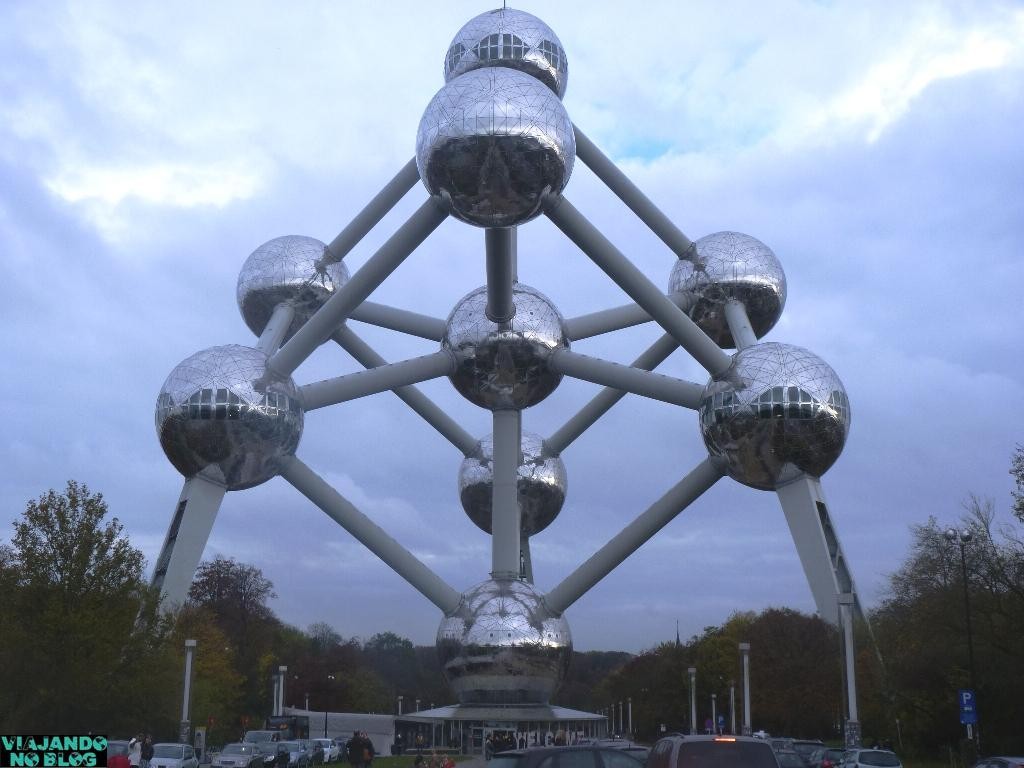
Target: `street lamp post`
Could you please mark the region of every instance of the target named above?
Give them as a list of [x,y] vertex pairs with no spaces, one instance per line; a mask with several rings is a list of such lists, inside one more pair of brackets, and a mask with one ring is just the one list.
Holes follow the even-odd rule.
[[735,735],[736,733],[736,724],[735,701],[735,680],[731,679],[729,683],[729,698],[730,720],[731,727],[729,732]]
[[[328,738],[328,712],[329,706],[325,701],[324,728],[324,738]],[[330,682],[332,682],[336,679],[334,674],[328,674],[326,679]]]
[[402,715],[402,710],[404,695],[397,695],[397,713],[399,717]]
[[[968,668],[969,684],[972,692],[976,695],[974,664],[973,637],[969,597],[968,576],[966,558],[966,546],[972,539],[972,533],[969,529],[961,530],[950,528],[945,531],[945,537],[949,542],[958,544],[960,549],[964,598],[966,632],[968,649]],[[975,751],[980,754],[980,728],[972,728],[972,724],[967,724],[967,738],[975,741]]]
[[739,642],[739,649],[742,655],[743,687],[744,713],[743,719],[742,734],[746,736],[751,735],[750,679],[750,653],[751,647],[750,643],[744,642]]
[[190,713],[192,678],[193,662],[197,641],[193,639],[185,639],[185,659],[182,716],[180,726],[180,741],[188,744],[190,733]]
[[633,737],[633,728],[632,705],[632,698],[628,696],[627,700],[628,718],[628,734],[631,741]]
[[712,692],[711,696],[711,700],[712,714],[711,718],[712,726],[712,731],[716,733],[718,728],[717,723],[717,694]]
[[689,667],[688,670],[690,685],[690,734],[693,735],[697,733],[696,728],[696,667]]

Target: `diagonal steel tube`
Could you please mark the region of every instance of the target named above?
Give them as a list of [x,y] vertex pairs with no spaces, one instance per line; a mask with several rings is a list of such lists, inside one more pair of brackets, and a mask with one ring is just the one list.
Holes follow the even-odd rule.
[[368,369],[360,372],[309,384],[298,388],[305,410],[309,411],[428,380],[454,373],[455,362],[451,353],[445,349],[432,354]]
[[333,333],[355,307],[362,303],[449,215],[440,200],[430,197],[340,289],[271,357],[268,365],[280,374],[289,375],[325,340]]
[[[641,307],[634,303],[569,318],[565,322],[567,335],[571,340],[576,341],[650,322],[653,318]],[[690,301],[689,297],[681,293],[668,295],[671,301],[685,311]]]
[[558,349],[550,357],[549,366],[557,372],[594,383],[617,388],[632,393],[695,410],[699,407],[704,387],[695,383],[592,357],[564,349]]
[[737,351],[758,344],[757,337],[753,330],[744,305],[738,300],[732,299],[726,302],[724,309],[725,317]]
[[692,260],[695,254],[693,242],[663,213],[654,204],[614,163],[601,152],[597,147],[578,127],[573,125],[576,144],[576,154],[615,195],[631,210],[681,259]]
[[286,302],[282,302],[275,307],[256,344],[256,348],[268,355],[272,355],[280,346],[293,320],[295,312],[293,306]]
[[729,367],[731,360],[694,322],[665,295],[609,241],[564,197],[549,197],[545,210],[547,217],[637,303],[643,308],[695,358],[712,375],[719,374]]
[[328,246],[328,251],[337,260],[343,259],[354,247],[399,201],[409,191],[413,188],[419,179],[419,174],[415,159],[413,157],[349,223]]
[[298,458],[293,456],[285,462],[280,474],[283,478],[346,530],[399,575],[445,613],[453,611],[459,605],[460,595],[428,567],[346,499]]
[[[461,452],[468,456],[476,450],[477,440],[465,430],[417,388],[413,386],[404,386],[393,390],[395,395],[401,399]],[[365,368],[372,368],[387,365],[387,361],[346,325],[342,325],[332,336],[336,343],[344,349]]]
[[[627,394],[623,389],[609,387],[599,393],[544,442],[555,455],[559,455],[576,439]],[[652,370],[668,358],[678,345],[670,335],[664,334],[635,360],[631,366],[641,370]]]
[[615,568],[666,525],[722,477],[722,473],[713,466],[710,459],[705,459],[677,484],[568,576],[544,597],[548,608],[556,614],[561,614]]
[[446,325],[444,320],[389,306],[368,301],[364,301],[352,310],[348,317],[354,320],[434,341],[441,341],[445,332]]

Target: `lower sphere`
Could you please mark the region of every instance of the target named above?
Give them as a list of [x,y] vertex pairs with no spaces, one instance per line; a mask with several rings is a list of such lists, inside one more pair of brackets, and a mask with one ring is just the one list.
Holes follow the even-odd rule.
[[832,466],[842,452],[850,426],[850,408],[845,389],[832,368],[813,353],[796,346],[776,343],[761,343],[735,353],[731,366],[719,377],[711,380],[705,389],[699,411],[702,436],[712,458],[737,481],[758,489],[773,490],[806,474],[819,477]]
[[443,674],[460,703],[493,704],[547,704],[565,677],[572,654],[571,635],[567,621],[548,610],[542,598],[529,583],[517,580],[488,580],[465,592],[457,608],[443,619],[438,630],[436,645]]
[[[566,496],[567,478],[564,462],[548,450],[541,436],[523,431],[521,442],[522,459],[518,471],[517,487],[521,518],[521,531],[528,537],[545,529],[559,514]],[[464,509],[474,524],[487,533],[492,533],[493,455],[493,435],[488,435],[478,442],[476,451],[462,462],[459,472],[459,494]]]
[[456,357],[457,367],[450,379],[460,394],[479,406],[493,410],[526,408],[542,401],[557,387],[563,376],[549,369],[548,360],[556,349],[569,347],[562,316],[550,300],[536,289],[516,283],[513,292],[515,314],[509,323],[498,324],[486,317],[487,287],[476,289],[460,300],[448,318],[441,348],[450,350]]
[[286,458],[294,454],[302,433],[304,416],[296,387],[291,378],[277,375],[267,367],[267,356],[259,350],[237,345],[228,345],[208,349],[191,356],[174,368],[163,385],[157,400],[155,422],[161,446],[170,461],[185,477],[190,478],[200,473],[232,490],[253,487],[275,476]]

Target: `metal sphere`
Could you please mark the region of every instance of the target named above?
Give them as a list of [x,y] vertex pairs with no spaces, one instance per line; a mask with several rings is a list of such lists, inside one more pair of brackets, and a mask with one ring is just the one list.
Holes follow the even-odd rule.
[[304,416],[297,390],[291,378],[278,375],[267,367],[267,356],[261,351],[236,344],[211,348],[194,354],[174,368],[162,386],[156,403],[155,422],[161,446],[171,463],[187,478],[201,473],[231,490],[250,488],[264,482],[277,474],[283,460],[294,454],[302,433]]
[[475,17],[465,24],[454,37],[445,59],[444,74],[446,82],[469,71],[485,67],[507,67],[521,71],[541,81],[562,99],[566,90],[568,74],[568,62],[560,40],[544,22],[529,13],[512,9],[503,8],[486,12]]
[[736,481],[758,489],[773,490],[796,479],[804,472],[818,478],[832,466],[842,451],[849,431],[851,413],[846,391],[833,369],[816,355],[800,347],[777,343],[762,343],[739,351],[724,374],[710,381],[704,391],[699,411],[701,432],[709,453]]
[[559,98],[538,80],[519,71],[503,67],[489,67],[465,73],[447,83],[429,103],[420,121],[415,154],[420,175],[429,193],[447,198],[453,216],[480,227],[508,227],[521,224],[539,215],[545,194],[562,192],[569,179],[575,159],[575,141],[571,122]]
[[334,292],[349,280],[349,272],[344,263],[332,257],[324,243],[314,238],[293,235],[276,238],[260,246],[247,258],[239,274],[236,292],[238,305],[247,326],[257,336],[262,333],[276,306],[282,303],[289,303],[295,310],[294,317],[284,338],[288,339]]
[[737,300],[744,305],[754,333],[760,338],[772,328],[781,316],[786,298],[786,279],[781,264],[771,249],[753,237],[737,232],[724,231],[708,235],[695,242],[696,256],[693,262],[681,258],[673,267],[669,281],[669,293],[685,293],[691,300],[687,314],[720,346],[728,349],[736,346],[726,320],[725,305],[729,300]]
[[567,621],[549,610],[541,597],[530,584],[517,580],[488,580],[465,592],[457,608],[445,616],[438,629],[436,645],[443,674],[461,704],[546,704],[564,680],[572,654],[571,634]]
[[[563,506],[567,489],[567,477],[564,462],[556,455],[552,454],[539,435],[523,431],[521,438],[521,460],[518,470],[517,490],[521,517],[521,531],[528,537],[545,529],[557,516]],[[493,435],[488,435],[479,441],[473,454],[465,458],[460,467],[458,481],[460,498],[464,509],[474,524],[487,533],[491,533],[493,476]]]
[[515,313],[510,322],[499,325],[486,317],[487,287],[475,289],[458,302],[448,318],[441,346],[456,356],[456,372],[449,378],[460,394],[481,407],[493,410],[526,408],[540,402],[556,388],[563,377],[549,368],[548,361],[555,349],[569,347],[562,315],[548,298],[535,289],[516,282],[513,289]]

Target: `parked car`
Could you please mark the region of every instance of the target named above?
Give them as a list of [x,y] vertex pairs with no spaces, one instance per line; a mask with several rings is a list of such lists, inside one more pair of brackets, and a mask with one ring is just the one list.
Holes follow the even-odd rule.
[[972,768],[1024,768],[1024,757],[994,756],[977,761]]
[[257,744],[240,742],[227,744],[212,761],[212,765],[216,767],[249,768],[263,768],[265,753]]
[[301,739],[297,741],[307,753],[310,765],[318,765],[323,764],[326,760],[326,754],[322,744],[315,740]]
[[158,743],[153,746],[153,757],[149,764],[151,768],[198,768],[198,760],[192,745],[177,743]]
[[286,750],[289,754],[289,768],[307,768],[310,764],[310,756],[308,752],[299,741],[281,741],[277,746],[277,748]]
[[793,739],[784,737],[774,737],[769,739],[771,746],[776,752],[783,751],[795,751],[793,745],[794,744]]
[[333,762],[340,759],[341,748],[334,740],[327,738],[317,738],[312,741],[320,745],[323,750],[325,762]]
[[659,739],[652,748],[647,763],[647,768],[690,768],[698,765],[702,768],[779,768],[779,761],[770,743],[766,740],[752,737],[695,735],[691,736],[676,736]]
[[839,768],[902,768],[902,763],[896,754],[889,750],[873,749],[856,749],[845,751]]
[[797,752],[806,765],[810,767],[812,754],[824,747],[824,743],[819,740],[802,740],[796,739],[792,741],[792,749]]
[[811,768],[836,768],[840,765],[845,750],[841,748],[820,747],[811,754],[808,763]]
[[778,750],[775,754],[781,768],[807,768],[807,764],[802,756],[797,752],[793,750]]
[[629,753],[619,749],[594,745],[577,745],[560,747],[540,747],[509,750],[497,753],[491,759],[488,764],[488,768],[642,768],[643,762]]
[[245,732],[242,741],[244,743],[256,743],[275,742],[281,740],[280,732],[275,730],[250,730]]

